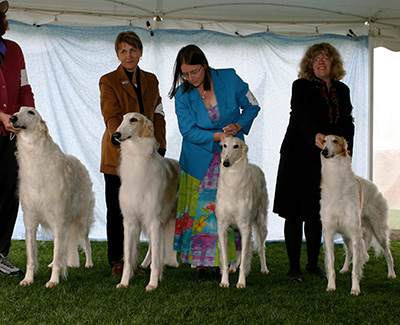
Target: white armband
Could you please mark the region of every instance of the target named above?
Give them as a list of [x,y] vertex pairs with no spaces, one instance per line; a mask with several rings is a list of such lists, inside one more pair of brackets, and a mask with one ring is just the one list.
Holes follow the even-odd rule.
[[162,101],[155,109],[154,113],[160,114],[161,115],[165,117],[165,113],[163,109],[163,106]]
[[29,84],[28,81],[27,73],[26,69],[21,69],[21,87],[25,86]]
[[246,96],[251,104],[254,105],[259,106],[259,104],[257,100],[250,90],[249,89],[246,95]]

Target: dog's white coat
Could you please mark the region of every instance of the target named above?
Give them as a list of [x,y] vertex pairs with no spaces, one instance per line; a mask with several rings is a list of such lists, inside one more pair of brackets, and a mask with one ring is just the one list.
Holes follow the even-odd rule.
[[123,216],[124,232],[124,261],[123,274],[120,282],[116,288],[127,287],[130,279],[137,265],[138,253],[138,247],[142,230],[146,233],[149,239],[149,251],[142,265],[147,266],[151,262],[151,269],[150,280],[145,291],[157,289],[159,278],[161,281],[164,264],[177,267],[176,253],[173,249],[173,240],[175,224],[175,215],[180,173],[179,163],[175,160],[163,157],[157,153],[158,144],[154,136],[154,125],[144,115],[137,113],[128,113],[123,116],[123,121],[113,136],[121,143],[121,160],[119,168],[119,172],[121,179],[121,184],[119,196],[120,205]]
[[321,218],[323,229],[325,256],[325,264],[328,280],[327,291],[336,290],[334,263],[334,248],[333,237],[336,232],[342,234],[346,251],[346,257],[344,265],[339,273],[346,273],[353,257],[352,285],[351,294],[360,295],[360,287],[359,283],[362,276],[363,268],[369,257],[367,251],[375,238],[378,245],[375,250],[383,249],[388,267],[388,278],[395,278],[393,259],[390,251],[388,219],[388,204],[376,186],[372,182],[354,174],[351,167],[351,159],[348,153],[347,144],[344,138],[328,134],[324,141],[324,148],[321,153],[322,172],[321,189]]
[[255,242],[258,247],[261,265],[261,272],[266,274],[269,273],[266,265],[265,250],[265,242],[267,234],[267,211],[269,203],[264,173],[258,166],[248,163],[247,153],[248,147],[243,141],[235,137],[227,136],[220,143],[222,147],[220,170],[216,200],[216,213],[218,228],[218,237],[220,253],[220,265],[222,276],[220,286],[225,288],[229,287],[229,276],[227,252],[227,234],[230,226],[237,227],[240,231],[242,247],[241,256],[237,258],[240,262],[240,270],[237,288],[244,288],[246,285],[246,278],[250,270],[252,251],[251,243],[252,229],[253,227],[255,238]]
[[17,135],[17,156],[19,167],[19,194],[24,214],[24,222],[26,231],[27,264],[26,275],[19,285],[30,285],[34,280],[34,274],[37,267],[37,250],[36,235],[39,224],[51,230],[54,240],[54,248],[51,277],[45,285],[49,288],[58,284],[60,274],[66,278],[67,266],[79,267],[78,245],[82,244],[86,257],[85,267],[93,267],[89,237],[90,228],[94,222],[93,213],[95,202],[91,179],[87,170],[84,166],[76,157],[64,154],[48,133],[47,125],[35,108],[23,107],[10,118],[14,128],[21,130]]

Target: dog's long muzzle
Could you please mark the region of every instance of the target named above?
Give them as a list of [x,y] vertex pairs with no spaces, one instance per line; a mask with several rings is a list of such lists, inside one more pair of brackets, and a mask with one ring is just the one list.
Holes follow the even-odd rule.
[[322,150],[321,153],[325,158],[329,158],[329,150],[325,148],[325,149]]

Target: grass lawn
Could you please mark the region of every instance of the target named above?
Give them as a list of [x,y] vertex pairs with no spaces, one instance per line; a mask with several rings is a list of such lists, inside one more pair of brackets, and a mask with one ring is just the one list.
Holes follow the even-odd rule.
[[[38,247],[40,265],[33,284],[28,287],[21,287],[17,284],[22,279],[0,275],[0,324],[216,324],[400,324],[400,279],[387,279],[387,267],[383,257],[377,258],[370,252],[371,257],[364,269],[364,277],[361,283],[361,294],[357,297],[350,295],[351,281],[351,274],[342,275],[338,272],[344,260],[342,245],[336,245],[337,290],[333,292],[326,292],[326,281],[304,273],[305,284],[290,284],[286,279],[288,264],[284,243],[266,243],[267,264],[271,274],[261,275],[258,257],[253,258],[252,269],[247,281],[247,288],[238,290],[235,286],[238,274],[230,274],[230,288],[226,289],[219,288],[217,281],[198,282],[194,280],[195,271],[187,265],[181,265],[178,269],[166,268],[163,280],[155,291],[147,293],[145,287],[149,279],[149,270],[145,275],[133,277],[128,288],[116,289],[119,278],[111,277],[107,259],[106,242],[92,242],[94,269],[69,269],[68,280],[62,280],[58,286],[47,290],[43,285],[50,279],[50,271],[47,267],[52,255],[53,242],[39,242]],[[9,258],[13,263],[24,268],[26,262],[25,241],[13,241]],[[396,266],[400,264],[400,242],[392,242],[392,251]],[[148,245],[141,243],[140,255],[142,259]],[[303,244],[302,259],[302,267],[306,265],[306,252]],[[80,264],[84,265],[84,257],[82,252]],[[323,253],[320,257],[321,267],[323,264]]]

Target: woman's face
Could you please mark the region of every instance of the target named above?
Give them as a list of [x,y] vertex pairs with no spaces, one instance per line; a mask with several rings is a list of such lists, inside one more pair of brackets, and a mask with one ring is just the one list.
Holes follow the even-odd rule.
[[142,51],[139,50],[133,46],[127,43],[123,42],[119,44],[118,49],[117,56],[121,63],[123,67],[127,70],[131,72],[135,71],[135,70],[142,55]]
[[195,87],[198,87],[203,83],[205,75],[205,71],[204,66],[199,64],[197,65],[191,65],[184,63],[182,63],[181,68],[182,77]]
[[329,56],[324,52],[315,57],[313,61],[313,71],[315,76],[325,81],[330,80],[332,62]]

